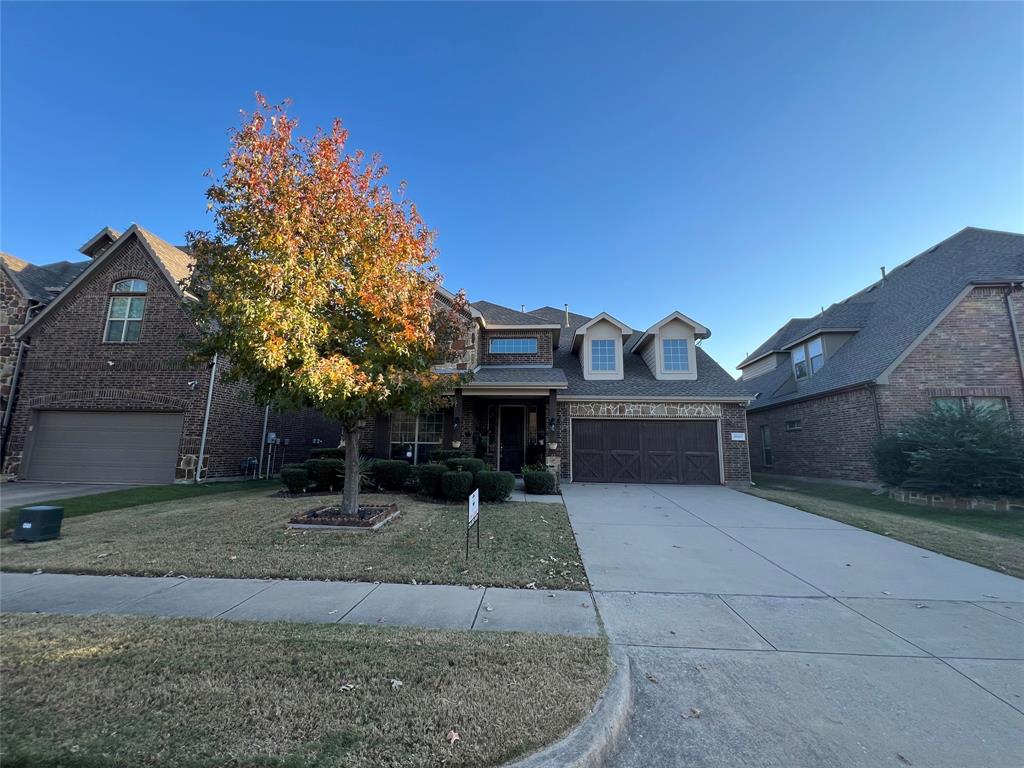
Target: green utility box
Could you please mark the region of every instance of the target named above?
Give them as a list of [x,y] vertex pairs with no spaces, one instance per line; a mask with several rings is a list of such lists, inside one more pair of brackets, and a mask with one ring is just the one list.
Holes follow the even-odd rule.
[[13,540],[26,542],[35,541],[42,541],[59,538],[64,511],[63,507],[55,506],[32,506],[22,508],[19,512],[18,520],[12,535]]

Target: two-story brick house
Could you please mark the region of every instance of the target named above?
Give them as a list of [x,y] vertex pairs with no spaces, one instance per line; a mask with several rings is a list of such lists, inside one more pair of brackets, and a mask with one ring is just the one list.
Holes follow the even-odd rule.
[[[258,464],[270,458],[270,449],[265,449],[265,433],[275,433],[281,442],[273,447],[275,468],[283,461],[302,460],[314,445],[338,445],[341,427],[312,412],[279,415],[253,402],[245,385],[225,380],[229,361],[219,360],[215,366],[190,362],[185,342],[199,333],[185,311],[180,283],[188,274],[191,266],[188,254],[135,224],[122,234],[106,227],[79,249],[88,259],[67,286],[54,285],[54,296],[10,339],[28,346],[19,371],[3,470],[5,474],[36,480],[144,483],[195,479],[198,466],[201,478],[238,477],[251,458]],[[5,271],[0,286],[6,295],[11,279]]]
[[480,456],[499,469],[517,472],[526,464],[547,463],[566,481],[650,483],[741,484],[749,482],[745,410],[748,394],[699,345],[711,331],[677,311],[642,332],[605,313],[592,318],[549,307],[523,312],[481,300],[471,304],[460,366],[471,374],[453,393],[446,408],[426,415],[396,414],[375,418],[362,447],[373,455],[424,462],[435,449],[457,447]]
[[748,410],[752,469],[790,475],[873,483],[871,445],[878,434],[895,429],[909,417],[935,407],[1000,409],[1019,420],[1024,417],[1024,235],[967,228],[895,268],[869,286],[812,317],[789,320],[739,365],[743,383],[753,398]]

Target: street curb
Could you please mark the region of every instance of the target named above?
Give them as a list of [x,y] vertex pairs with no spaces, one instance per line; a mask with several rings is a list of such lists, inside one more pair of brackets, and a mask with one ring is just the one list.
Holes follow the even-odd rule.
[[615,669],[598,703],[588,717],[561,740],[527,757],[505,765],[501,768],[602,768],[615,752],[625,736],[629,719],[633,709],[634,699],[630,659],[620,647],[612,646],[611,657]]

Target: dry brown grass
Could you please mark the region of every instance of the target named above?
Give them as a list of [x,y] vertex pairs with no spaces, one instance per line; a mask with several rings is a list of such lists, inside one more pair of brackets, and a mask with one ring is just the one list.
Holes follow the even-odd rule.
[[279,498],[264,490],[176,500],[105,512],[65,520],[60,540],[31,544],[4,543],[0,552],[3,569],[100,574],[164,575],[376,581],[523,586],[535,581],[537,588],[587,589],[586,577],[563,504],[511,503],[481,505],[481,549],[465,559],[465,508],[392,495],[364,495],[366,504],[398,502],[402,516],[375,532],[337,532],[286,530],[286,523],[294,514],[331,503],[331,498]]
[[[3,633],[4,701],[0,717],[4,739],[0,759],[4,766],[68,766],[73,768],[131,766],[308,768],[447,765],[484,766],[497,765],[558,738],[589,712],[607,681],[608,666],[604,639],[497,633],[383,629],[374,627],[154,619],[134,617],[66,617],[8,614],[0,618]],[[451,728],[462,737],[452,746],[445,738]]]

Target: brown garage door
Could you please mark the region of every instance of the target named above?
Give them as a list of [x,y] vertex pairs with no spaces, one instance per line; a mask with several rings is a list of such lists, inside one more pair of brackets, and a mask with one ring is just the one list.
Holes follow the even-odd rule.
[[134,412],[39,411],[36,418],[27,470],[28,479],[36,480],[90,482],[156,483],[173,482],[183,419],[182,413]]
[[628,420],[606,420],[574,419],[572,429],[572,476],[574,481],[587,482],[675,483],[684,484],[720,484],[717,424],[713,421]]

